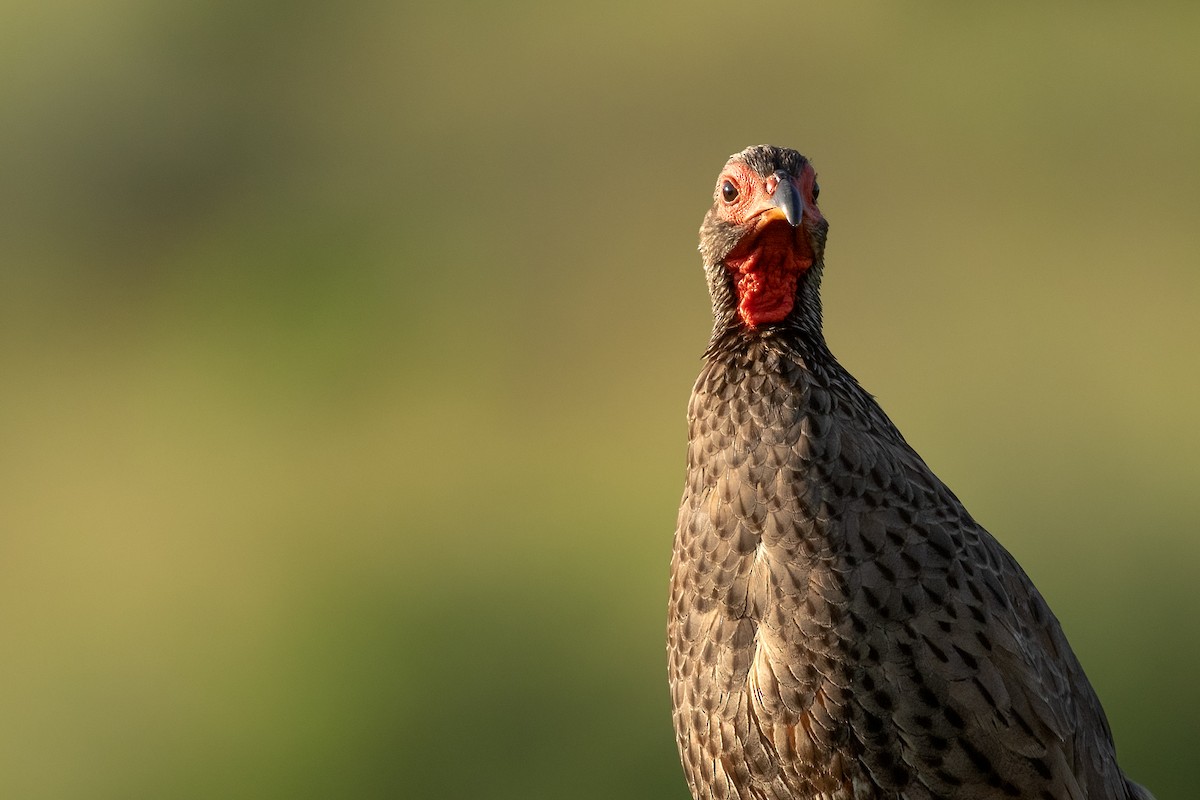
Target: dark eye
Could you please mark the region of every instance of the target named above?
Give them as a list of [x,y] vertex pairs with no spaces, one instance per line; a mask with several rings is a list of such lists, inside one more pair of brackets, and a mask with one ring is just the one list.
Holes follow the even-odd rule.
[[812,192],[812,197],[815,202],[819,196],[820,190],[819,184],[814,182]]
[[739,196],[739,190],[731,181],[725,180],[722,185],[721,191],[723,199],[727,202],[732,202]]

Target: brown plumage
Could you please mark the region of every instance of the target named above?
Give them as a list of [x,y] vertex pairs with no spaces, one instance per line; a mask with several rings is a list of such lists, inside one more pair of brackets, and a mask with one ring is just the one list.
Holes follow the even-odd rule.
[[1037,798],[1043,800],[1153,800],[1147,791],[1127,780],[1118,765],[1105,713],[1052,612],[1015,559],[979,525],[906,442],[874,400],[835,360],[822,337],[819,287],[827,225],[818,208],[815,172],[796,151],[759,145],[732,157],[719,177],[712,207],[701,226],[701,246],[715,312],[713,335],[689,405],[687,476],[673,554],[668,631],[669,674],[678,744],[688,782],[695,798],[866,800]]

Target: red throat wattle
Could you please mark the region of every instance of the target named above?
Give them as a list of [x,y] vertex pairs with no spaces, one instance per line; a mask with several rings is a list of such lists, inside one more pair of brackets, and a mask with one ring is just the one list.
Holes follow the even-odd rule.
[[726,258],[725,263],[735,280],[739,315],[744,323],[751,328],[782,321],[793,309],[799,276],[812,266],[814,258],[804,227],[793,228],[782,220],[771,220],[742,240]]

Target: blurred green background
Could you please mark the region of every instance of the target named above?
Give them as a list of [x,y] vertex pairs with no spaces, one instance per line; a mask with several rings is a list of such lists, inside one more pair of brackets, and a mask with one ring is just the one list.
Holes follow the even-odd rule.
[[1018,556],[1056,610],[1108,710],[1125,768],[1164,798],[1189,796],[1200,781],[1197,485],[1200,480],[1200,190],[1200,6],[978,4],[448,3],[51,0],[5,4],[0,49],[0,795],[13,798],[687,798],[670,724],[663,643],[668,558],[683,473],[686,401],[708,333],[709,306],[695,243],[717,172],[730,153],[759,141],[795,146],[815,160],[831,225],[825,291],[829,342],[977,517]]

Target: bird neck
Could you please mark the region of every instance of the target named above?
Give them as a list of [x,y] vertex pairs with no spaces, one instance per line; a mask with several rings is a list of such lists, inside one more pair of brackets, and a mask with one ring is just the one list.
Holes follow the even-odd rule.
[[717,317],[709,343],[704,355],[706,360],[711,362],[742,363],[763,358],[768,354],[780,356],[816,373],[827,373],[840,367],[826,344],[818,316],[814,319],[796,312],[780,323],[754,328],[744,325],[734,312],[726,318]]
[[710,279],[710,291],[713,303],[714,326],[705,356],[707,360],[722,359],[743,360],[750,351],[762,352],[762,346],[817,369],[836,363],[825,342],[822,325],[820,282],[823,264],[819,259],[811,268],[798,277],[794,307],[784,320],[759,326],[748,325],[738,312],[738,295],[732,278],[722,264],[710,265],[707,269]]

